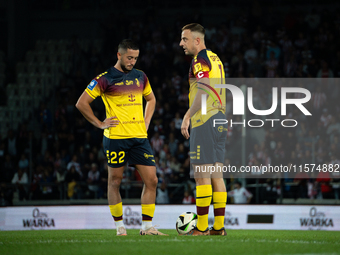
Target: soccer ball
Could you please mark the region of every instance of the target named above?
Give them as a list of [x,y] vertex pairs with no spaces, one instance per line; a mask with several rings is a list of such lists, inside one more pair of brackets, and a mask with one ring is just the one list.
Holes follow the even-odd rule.
[[191,212],[183,212],[178,218],[176,222],[176,229],[179,234],[185,234],[189,232],[196,226],[197,222],[197,216],[195,213]]

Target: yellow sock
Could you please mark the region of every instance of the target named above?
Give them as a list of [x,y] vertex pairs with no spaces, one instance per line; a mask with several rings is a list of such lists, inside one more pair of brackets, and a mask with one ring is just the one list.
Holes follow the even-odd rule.
[[211,203],[212,193],[212,186],[210,185],[200,185],[196,187],[196,204],[198,220],[197,223],[197,229],[201,231],[205,231],[208,227],[208,219],[209,207]]
[[227,196],[227,192],[213,192],[213,196],[214,216],[214,223],[213,227],[215,230],[219,230],[223,228],[224,226],[225,211]]
[[152,227],[152,221],[154,214],[155,208],[155,204],[142,204],[142,230],[146,230]]
[[142,206],[142,221],[152,221],[152,219],[154,215],[155,208],[155,204],[144,204],[140,205]]
[[123,219],[123,209],[122,202],[119,203],[114,205],[109,205],[110,210],[111,214],[114,219],[115,222],[122,221]]

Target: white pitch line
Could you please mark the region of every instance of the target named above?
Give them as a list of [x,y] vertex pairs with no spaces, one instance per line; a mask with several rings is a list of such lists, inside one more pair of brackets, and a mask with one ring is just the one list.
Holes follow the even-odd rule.
[[164,238],[156,239],[146,239],[142,237],[138,240],[125,239],[125,237],[118,237],[118,238],[106,240],[99,240],[83,239],[85,240],[73,239],[55,240],[51,239],[45,240],[28,241],[2,242],[0,243],[1,245],[8,244],[21,245],[32,244],[36,244],[67,243],[121,243],[152,242],[195,242],[207,242],[205,243],[213,242],[218,243],[216,242],[221,242],[225,243],[230,242],[236,242],[249,243],[253,242],[258,243],[280,243],[303,244],[319,244],[317,245],[334,244],[339,245],[340,242],[315,241],[293,240],[270,240],[264,239],[252,240],[248,239],[242,240],[217,239],[215,238],[201,239],[185,238],[187,237],[181,238],[172,238],[162,239]]

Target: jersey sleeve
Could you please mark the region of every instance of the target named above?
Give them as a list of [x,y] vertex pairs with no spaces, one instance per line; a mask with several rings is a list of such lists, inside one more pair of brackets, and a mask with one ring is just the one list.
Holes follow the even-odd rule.
[[104,77],[96,77],[90,82],[85,90],[89,96],[93,98],[94,99],[100,96],[105,91],[107,84],[105,81]]
[[205,78],[209,78],[209,73],[211,69],[211,65],[209,59],[205,59],[205,58],[201,56],[197,56],[193,62],[192,64],[192,68],[194,76],[198,79]]
[[143,95],[144,97],[150,94],[151,94],[152,90],[151,85],[150,85],[148,77],[144,74],[144,84]]

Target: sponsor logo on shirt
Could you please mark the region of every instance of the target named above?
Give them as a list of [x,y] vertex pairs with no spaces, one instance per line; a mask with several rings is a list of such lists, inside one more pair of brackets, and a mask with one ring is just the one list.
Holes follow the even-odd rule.
[[217,56],[210,56],[210,57],[213,61],[217,61],[215,60],[220,61],[219,57]]
[[138,79],[136,77],[135,82],[136,80],[136,84],[139,88],[140,86],[140,84]]
[[200,71],[202,71],[202,67],[201,63],[198,63],[194,65],[195,73],[196,73]]

